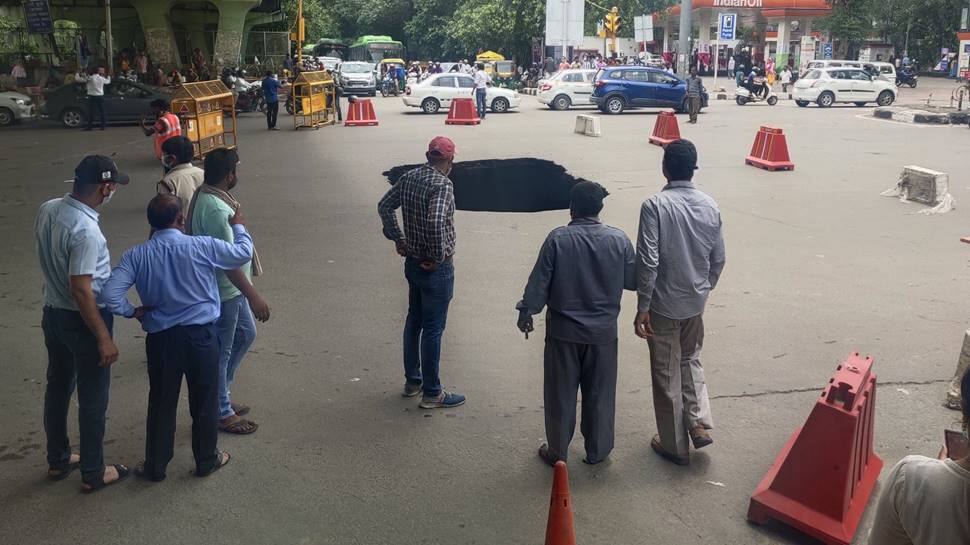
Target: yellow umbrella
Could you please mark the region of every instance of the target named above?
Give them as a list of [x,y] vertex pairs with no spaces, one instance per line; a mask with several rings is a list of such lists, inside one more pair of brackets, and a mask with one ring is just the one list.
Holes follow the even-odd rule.
[[476,60],[479,61],[489,62],[505,60],[505,57],[500,54],[496,53],[492,51],[486,51],[476,56]]

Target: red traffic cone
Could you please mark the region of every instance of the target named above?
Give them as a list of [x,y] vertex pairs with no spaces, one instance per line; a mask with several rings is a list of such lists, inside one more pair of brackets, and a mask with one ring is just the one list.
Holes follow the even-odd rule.
[[649,143],[663,147],[680,138],[679,126],[674,111],[663,111],[657,116],[652,134],[649,138]]
[[346,119],[344,123],[345,126],[375,126],[379,125],[372,103],[370,99],[359,99],[353,102],[350,102]]
[[474,98],[455,98],[452,101],[447,118],[445,122],[448,125],[476,125],[481,123],[481,119],[478,116]]
[[576,543],[568,480],[568,474],[566,464],[562,461],[557,461],[554,468],[554,479],[552,488],[546,534],[545,545],[575,545]]

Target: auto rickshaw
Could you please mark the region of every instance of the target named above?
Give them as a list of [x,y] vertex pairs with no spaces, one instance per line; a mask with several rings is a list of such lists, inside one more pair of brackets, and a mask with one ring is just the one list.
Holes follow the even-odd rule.
[[390,65],[401,66],[407,68],[407,64],[403,59],[397,58],[385,58],[380,61],[377,65],[376,69],[378,73],[378,80],[382,79],[387,70]]

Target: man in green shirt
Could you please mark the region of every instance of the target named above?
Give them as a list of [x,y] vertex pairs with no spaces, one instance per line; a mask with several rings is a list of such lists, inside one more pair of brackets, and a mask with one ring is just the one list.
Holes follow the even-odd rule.
[[[256,330],[255,319],[265,322],[270,318],[270,309],[252,285],[252,277],[261,274],[259,260],[254,249],[254,260],[235,270],[218,272],[217,277],[222,311],[216,325],[221,346],[219,378],[219,429],[232,434],[249,434],[257,431],[257,423],[241,417],[249,412],[249,407],[231,402],[229,390],[241,361],[255,340]],[[191,235],[204,235],[231,242],[233,235],[227,219],[233,216],[239,204],[229,192],[237,185],[236,167],[239,161],[235,150],[221,148],[210,152],[204,159],[204,181],[195,194],[185,223]]]

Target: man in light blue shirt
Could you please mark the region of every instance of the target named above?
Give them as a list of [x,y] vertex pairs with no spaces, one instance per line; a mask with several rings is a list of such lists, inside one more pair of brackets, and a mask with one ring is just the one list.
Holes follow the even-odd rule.
[[697,162],[697,153],[693,144],[686,140],[677,140],[665,147],[663,173],[668,182],[662,191],[643,203],[637,245],[637,274],[638,312],[635,322],[635,334],[648,340],[650,355],[654,405],[658,431],[650,446],[664,458],[681,465],[689,464],[689,439],[698,449],[713,443],[709,431],[713,426],[707,386],[699,357],[704,337],[703,314],[709,292],[716,286],[725,263],[725,253],[719,208],[711,197],[697,189],[692,181]]
[[156,482],[164,480],[166,468],[173,455],[176,411],[184,373],[188,387],[190,410],[193,418],[192,441],[197,476],[207,476],[229,462],[229,454],[217,449],[219,343],[214,325],[220,314],[220,300],[215,271],[236,269],[253,258],[253,243],[243,224],[244,220],[238,209],[229,220],[234,236],[234,243],[203,236],[188,236],[183,233],[185,220],[180,198],[170,195],[158,195],[149,202],[147,213],[149,222],[155,231],[150,240],[126,251],[103,289],[103,299],[108,309],[122,316],[137,317],[137,310],[126,298],[127,291],[134,286],[147,310],[141,320],[145,332],[150,385],[145,460],[135,468],[135,475]]
[[[48,479],[61,481],[79,466],[82,473],[82,490],[90,492],[122,479],[129,473],[123,465],[105,466],[103,458],[103,440],[110,379],[109,367],[118,359],[118,350],[112,340],[112,315],[100,308],[100,292],[110,273],[110,260],[106,241],[100,229],[97,208],[108,202],[119,184],[128,184],[128,176],[119,172],[114,162],[109,157],[92,155],[84,158],[75,169],[72,193],[46,202],[39,209],[35,225],[36,246],[44,282],[43,332],[49,357],[44,409],[44,425],[47,438]],[[72,454],[67,433],[67,419],[70,401],[76,385],[78,395],[80,442],[80,455]]]

